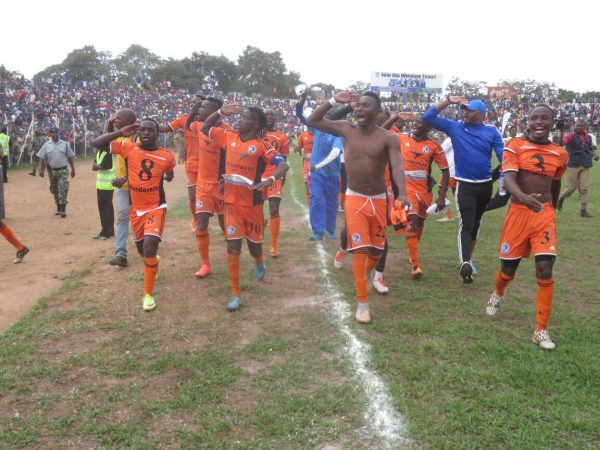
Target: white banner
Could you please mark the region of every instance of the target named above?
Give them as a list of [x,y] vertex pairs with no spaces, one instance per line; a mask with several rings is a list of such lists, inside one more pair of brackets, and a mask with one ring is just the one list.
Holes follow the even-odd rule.
[[396,72],[371,72],[371,89],[375,92],[389,92],[393,94],[402,93],[413,93],[428,92],[441,93],[443,86],[443,74],[405,73]]

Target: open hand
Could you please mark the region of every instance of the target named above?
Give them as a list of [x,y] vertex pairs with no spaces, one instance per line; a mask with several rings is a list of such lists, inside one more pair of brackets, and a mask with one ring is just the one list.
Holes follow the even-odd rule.
[[353,92],[342,91],[335,94],[334,97],[335,101],[339,103],[348,103],[357,102],[360,98],[360,94]]

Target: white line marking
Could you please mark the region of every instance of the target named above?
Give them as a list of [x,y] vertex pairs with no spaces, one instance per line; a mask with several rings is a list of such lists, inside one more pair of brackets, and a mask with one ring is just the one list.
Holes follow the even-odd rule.
[[[370,369],[369,352],[370,346],[359,340],[348,325],[352,317],[350,306],[341,293],[331,282],[328,267],[329,256],[321,242],[315,242],[319,258],[319,268],[325,284],[326,296],[331,302],[333,319],[339,330],[346,339],[345,352],[351,360],[355,374],[367,400],[367,408],[364,414],[364,418],[371,431],[379,438],[382,448],[391,449],[408,448],[412,442],[408,435],[403,417],[394,408],[386,386],[379,376]],[[292,197],[303,211],[306,222],[310,225],[308,208],[297,198],[295,184],[291,182]],[[291,169],[288,174],[292,175]]]

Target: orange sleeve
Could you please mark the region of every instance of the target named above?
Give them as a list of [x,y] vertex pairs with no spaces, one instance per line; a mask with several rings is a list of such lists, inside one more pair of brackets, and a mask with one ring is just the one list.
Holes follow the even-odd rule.
[[127,147],[128,146],[124,145],[129,143],[128,141],[120,140],[116,140],[116,139],[110,142],[110,153],[114,154],[121,155],[124,157],[127,156]]
[[300,148],[304,148],[304,133],[302,133],[299,138],[297,144]]
[[187,115],[182,115],[177,118],[168,124],[174,130],[176,130],[184,128],[186,120],[187,120]]
[[226,148],[226,130],[218,126],[211,128],[209,132],[209,139],[220,148]]
[[170,155],[166,171],[173,171],[176,165],[176,161],[175,156],[171,152],[167,150],[167,151],[169,154]]
[[569,158],[568,157],[568,153],[565,151],[564,155],[563,155],[561,163],[562,163],[558,168],[554,176],[553,177],[554,180],[560,180],[566,171]]
[[503,153],[502,170],[503,172],[510,171],[514,171],[519,172],[519,160],[518,149],[511,144],[516,140],[511,140],[508,144],[504,149]]
[[443,151],[439,145],[434,146],[434,160],[439,169],[447,169],[449,166],[448,162],[445,155]]

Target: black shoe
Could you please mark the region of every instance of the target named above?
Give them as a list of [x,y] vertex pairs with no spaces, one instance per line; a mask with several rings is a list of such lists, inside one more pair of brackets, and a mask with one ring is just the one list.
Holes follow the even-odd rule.
[[34,176],[35,178],[36,174],[35,172],[29,172],[30,177],[31,176]]
[[128,265],[128,261],[126,257],[118,255],[115,255],[109,259],[109,264],[114,266],[125,267]]
[[64,205],[59,205],[60,215],[61,218],[66,218],[67,214],[66,213],[66,204],[62,204]]
[[580,213],[581,217],[588,218],[594,217],[585,209],[582,209]]
[[471,263],[467,261],[463,262],[460,268],[460,274],[463,279],[463,283],[468,284],[473,282],[472,273],[473,275],[473,268]]
[[558,211],[562,211],[563,208],[564,198],[562,198],[562,197],[558,199],[556,210],[557,209]]

